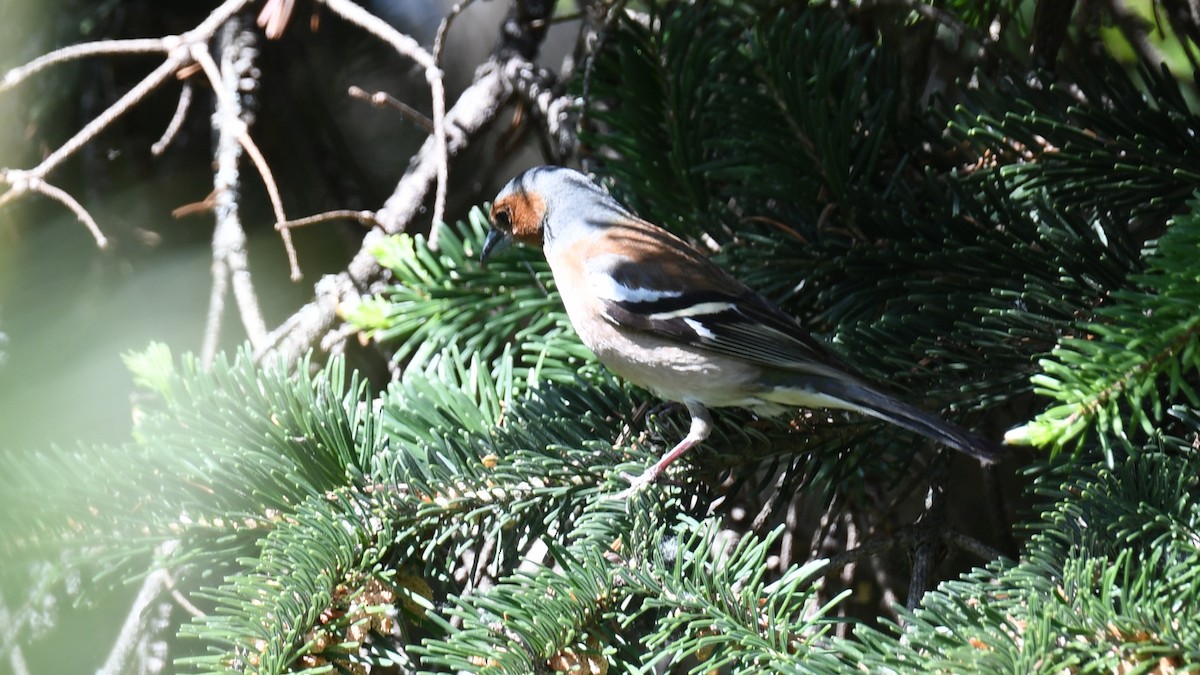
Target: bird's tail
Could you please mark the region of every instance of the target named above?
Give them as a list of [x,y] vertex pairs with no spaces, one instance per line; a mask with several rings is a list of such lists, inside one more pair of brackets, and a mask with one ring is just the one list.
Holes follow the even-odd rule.
[[998,443],[991,441],[910,405],[897,400],[857,380],[846,378],[819,377],[820,383],[813,382],[806,390],[820,393],[824,406],[847,409],[870,415],[926,437],[939,443],[976,458],[983,464],[994,464],[1007,454],[1006,449]]

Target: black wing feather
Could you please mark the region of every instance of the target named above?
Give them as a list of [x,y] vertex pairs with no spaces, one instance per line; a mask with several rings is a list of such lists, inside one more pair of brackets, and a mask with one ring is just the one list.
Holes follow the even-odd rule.
[[638,330],[712,352],[742,359],[768,367],[825,374],[850,371],[796,322],[751,290],[736,296],[713,290],[643,301],[604,300],[604,308],[609,320],[621,326]]

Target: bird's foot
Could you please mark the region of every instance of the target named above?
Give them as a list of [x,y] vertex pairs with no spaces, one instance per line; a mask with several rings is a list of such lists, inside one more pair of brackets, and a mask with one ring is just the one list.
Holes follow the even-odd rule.
[[623,473],[622,478],[630,482],[630,486],[621,492],[615,495],[615,499],[622,500],[627,500],[644,490],[648,486],[656,482],[662,470],[656,463],[644,472],[637,476],[631,474]]

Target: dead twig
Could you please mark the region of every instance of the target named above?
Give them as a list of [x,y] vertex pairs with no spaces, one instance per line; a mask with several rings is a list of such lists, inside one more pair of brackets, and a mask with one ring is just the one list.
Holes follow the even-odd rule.
[[[140,645],[145,643],[155,634],[162,631],[167,626],[166,622],[155,621],[149,609],[157,600],[162,591],[171,587],[172,583],[169,570],[164,567],[152,571],[144,578],[140,589],[127,615],[112,649],[102,667],[96,671],[99,675],[117,675],[130,672],[147,672],[138,668],[139,664],[130,663]],[[157,555],[166,557],[175,551],[179,541],[171,540],[160,545],[156,551]]]
[[0,180],[9,184],[10,190],[0,197],[0,207],[26,193],[38,193],[62,204],[74,213],[76,217],[91,233],[98,247],[102,250],[108,248],[108,241],[92,216],[78,201],[67,192],[47,182],[42,178],[28,171],[10,170],[0,170]]
[[257,18],[256,23],[263,31],[268,39],[275,40],[282,36],[294,10],[294,0],[268,0],[264,5]]
[[[256,359],[277,358],[286,363],[294,363],[331,330],[337,318],[337,308],[344,302],[355,302],[378,281],[381,269],[372,252],[384,236],[402,231],[420,211],[424,200],[437,178],[437,141],[431,136],[420,148],[384,206],[375,212],[377,227],[367,233],[358,251],[344,272],[323,278],[316,285],[314,298],[269,335],[267,350],[255,350]],[[453,130],[447,137],[447,151],[452,155],[462,151],[473,136],[492,121],[514,92],[513,82],[519,69],[526,67],[527,60],[502,46],[496,52],[511,54],[505,57],[494,56],[477,70],[473,83],[464,91],[446,116],[446,129]]]
[[175,138],[182,126],[191,103],[193,92],[193,87],[190,80],[184,79],[176,109],[163,134],[151,147],[151,153],[156,156],[161,155]]
[[374,211],[362,210],[339,209],[292,220],[276,223],[276,229],[303,227],[335,220],[354,220],[368,226],[378,226]]
[[28,193],[40,193],[66,205],[89,230],[101,248],[107,246],[107,240],[85,208],[65,191],[46,183],[45,179],[51,172],[172,76],[192,62],[192,45],[206,45],[219,27],[249,4],[251,0],[228,0],[219,6],[194,29],[180,35],[152,39],[106,40],[69,46],[56,50],[8,71],[0,81],[0,92],[10,88],[47,67],[86,57],[125,54],[166,54],[165,60],[128,91],[35,166],[26,170],[8,168],[0,170],[0,179],[11,187],[0,200],[0,206]]
[[139,39],[108,40],[67,46],[40,56],[29,62],[8,71],[0,82],[0,92],[7,90],[46,68],[70,61],[93,56],[107,56],[123,54],[149,54],[170,52],[171,43],[164,38]]
[[453,5],[449,13],[445,16],[440,24],[435,37],[432,54],[435,63],[440,69],[442,62],[442,58],[445,47],[445,43],[450,27],[459,14],[472,4],[473,0],[464,0]]
[[[251,160],[263,181],[271,204],[276,223],[287,221],[277,183],[269,166],[257,145],[249,135],[246,121],[238,115],[231,115],[224,118],[228,129],[222,126],[221,133],[232,133]],[[218,107],[240,110],[240,104],[235,100],[237,96],[237,83],[228,84],[222,82],[224,75],[213,60],[206,45],[194,45],[192,49],[193,57],[201,66],[213,87],[218,99]],[[277,229],[281,234],[289,262],[290,275],[293,281],[299,281],[302,277],[289,229]]]
[[397,53],[410,59],[423,68],[431,90],[434,147],[436,162],[436,183],[434,204],[428,245],[436,251],[439,231],[444,216],[448,179],[449,150],[447,136],[445,91],[442,71],[432,53],[424,49],[415,39],[398,31],[389,24],[348,0],[321,0],[326,7],[345,20],[358,26],[390,45]]
[[389,106],[399,111],[401,115],[428,133],[434,133],[433,121],[414,108],[385,92],[377,91],[373,93],[368,92],[357,86],[351,86],[348,90],[348,96],[366,101],[376,107],[382,107]]
[[[231,22],[222,33],[221,65],[216,65],[205,46],[196,46],[194,53],[217,93],[217,109],[212,121],[217,140],[214,156],[214,187],[212,203],[216,221],[212,240],[213,262],[213,282],[200,361],[207,366],[212,364],[216,355],[225,301],[230,285],[237,304],[242,324],[252,347],[257,348],[265,344],[268,332],[252,281],[246,249],[246,235],[240,220],[238,196],[240,181],[239,163],[242,151],[251,153],[246,126],[250,115],[241,104],[240,88],[252,69],[254,50],[254,35]],[[266,174],[263,181],[274,183]]]

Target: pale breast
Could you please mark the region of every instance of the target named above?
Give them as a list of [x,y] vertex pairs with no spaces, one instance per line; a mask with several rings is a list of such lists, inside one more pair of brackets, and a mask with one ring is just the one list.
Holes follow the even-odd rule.
[[758,367],[738,360],[682,346],[653,335],[619,329],[606,319],[597,297],[590,292],[579,292],[583,278],[570,278],[570,267],[565,268],[560,275],[558,267],[554,267],[555,277],[569,318],[584,344],[589,347],[602,363],[617,375],[665,399],[675,401],[695,401],[711,407],[743,406],[758,407],[764,402],[753,395],[760,371]]
[[710,407],[742,406],[757,407],[763,402],[754,395],[760,368],[734,359],[669,343],[655,336],[610,329],[593,331],[584,341],[608,368],[621,377],[648,390],[665,399],[675,401],[696,401]]

